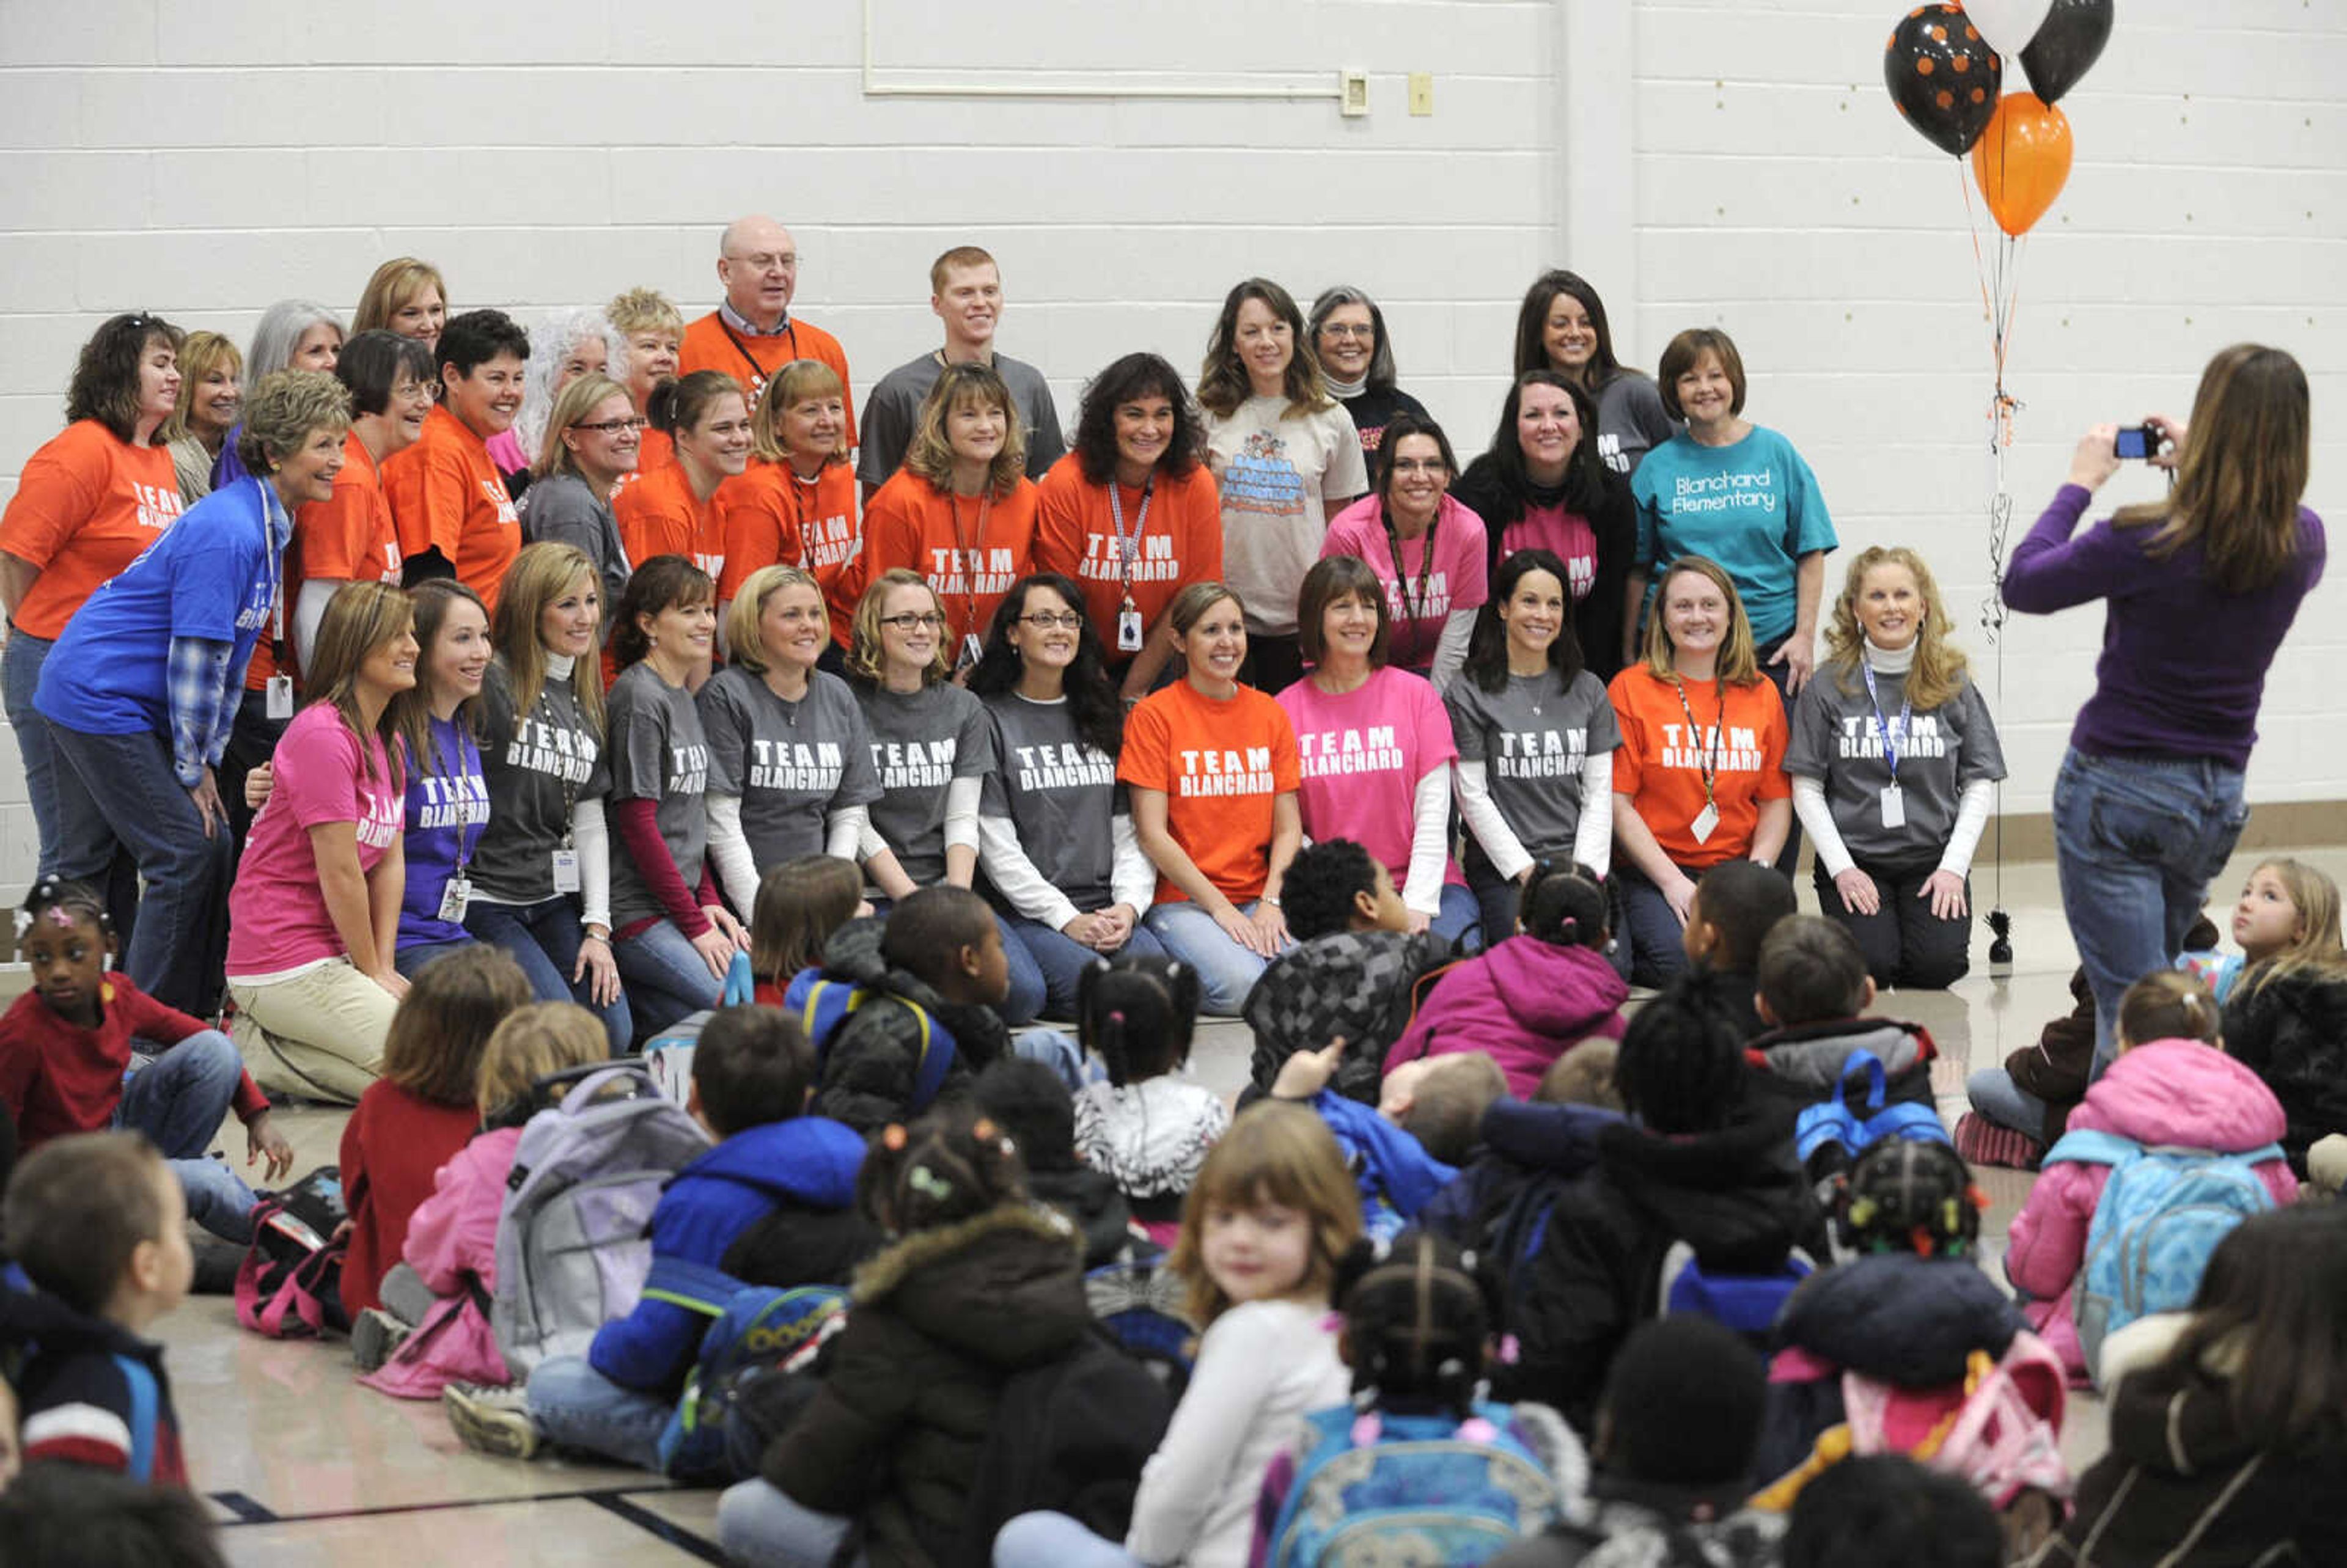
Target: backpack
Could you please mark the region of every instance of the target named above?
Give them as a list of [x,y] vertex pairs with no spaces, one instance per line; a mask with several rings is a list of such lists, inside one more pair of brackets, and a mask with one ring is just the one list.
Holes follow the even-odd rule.
[[1963,1384],[1940,1389],[1909,1390],[1855,1373],[1844,1373],[1842,1392],[1852,1454],[1904,1453],[1932,1468],[1960,1476],[2001,1512],[2029,1487],[2066,1497],[2071,1477],[2059,1446],[2066,1394],[2066,1375],[2059,1356],[2034,1333],[2018,1331],[2000,1360],[1975,1350]]
[[1546,1229],[1557,1198],[1576,1178],[1551,1171],[1534,1173],[1486,1224],[1477,1246],[1480,1255],[1498,1260],[1503,1302],[1511,1306],[1531,1298],[1531,1271],[1544,1242]]
[[1814,1270],[1814,1262],[1799,1248],[1791,1249],[1780,1267],[1764,1274],[1740,1275],[1706,1270],[1689,1243],[1678,1239],[1668,1247],[1657,1276],[1656,1316],[1686,1313],[1707,1317],[1744,1337],[1764,1356],[1769,1352],[1771,1332],[1787,1299]]
[[297,1338],[347,1332],[349,1324],[338,1288],[348,1242],[328,1240],[348,1217],[339,1172],[334,1166],[321,1166],[292,1186],[260,1203],[253,1211],[254,1237],[239,1266],[233,1289],[238,1323],[248,1330],[272,1338]]
[[729,1428],[743,1389],[750,1382],[789,1366],[845,1322],[848,1294],[843,1287],[818,1286],[782,1288],[746,1285],[717,1269],[665,1257],[653,1264],[642,1294],[712,1317],[677,1406],[659,1440],[661,1469],[671,1478],[695,1485],[740,1481],[728,1460]]
[[[1795,1127],[1796,1153],[1805,1169],[1816,1173],[1813,1157],[1822,1152],[1839,1148],[1840,1156],[1827,1155],[1839,1167],[1880,1141],[1899,1138],[1927,1142],[1951,1143],[1934,1107],[1916,1101],[1886,1105],[1886,1069],[1871,1050],[1851,1050],[1826,1099],[1799,1112]],[[1849,1101],[1850,1080],[1863,1071],[1867,1082],[1863,1114],[1852,1109]]]
[[1184,1285],[1160,1256],[1110,1264],[1089,1271],[1085,1276],[1086,1300],[1096,1321],[1125,1352],[1140,1362],[1174,1398],[1178,1399],[1188,1384],[1200,1330],[1184,1315]]
[[941,1091],[953,1065],[957,1050],[951,1035],[938,1026],[927,1009],[903,996],[850,981],[830,978],[818,968],[807,968],[794,976],[784,994],[784,1009],[797,1017],[815,1053],[818,1082],[838,1030],[855,1011],[875,999],[891,1000],[909,1011],[917,1020],[920,1040],[920,1057],[905,1113],[907,1119],[926,1109]]
[[1268,1568],[1307,1568],[1354,1563],[1478,1565],[1525,1535],[1537,1533],[1562,1516],[1558,1487],[1529,1449],[1509,1429],[1509,1408],[1479,1402],[1468,1421],[1341,1406],[1311,1413],[1292,1481],[1268,1534]]
[[2276,1206],[2254,1166],[2284,1158],[2275,1143],[2239,1153],[2164,1146],[2150,1148],[2108,1132],[2071,1130],[2048,1151],[2045,1159],[2112,1166],[2089,1229],[2085,1259],[2075,1286],[2074,1315],[2086,1367],[2098,1376],[2101,1344],[2108,1335],[2144,1316],[2189,1307],[2211,1254],[2222,1238],[2244,1219]]
[[654,1037],[642,1048],[641,1062],[661,1091],[681,1105],[689,1102],[692,1060],[700,1034],[717,1009],[753,1003],[754,997],[754,980],[748,953],[737,949],[733,955],[715,1008],[693,1012]]
[[518,1383],[547,1357],[584,1353],[600,1327],[633,1310],[652,1262],[648,1226],[661,1192],[672,1175],[710,1149],[709,1138],[679,1105],[663,1095],[641,1066],[607,1062],[579,1078],[555,1106],[535,1112],[524,1127],[508,1182],[496,1239],[497,1276],[490,1317],[497,1341]]

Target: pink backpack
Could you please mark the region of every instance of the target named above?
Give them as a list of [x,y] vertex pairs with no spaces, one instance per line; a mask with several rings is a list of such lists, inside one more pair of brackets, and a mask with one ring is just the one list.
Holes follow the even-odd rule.
[[1843,1374],[1843,1396],[1853,1453],[1903,1453],[1937,1470],[1961,1476],[2001,1512],[2024,1490],[2035,1487],[2061,1499],[2069,1496],[2072,1479],[2058,1446],[2066,1398],[2066,1373],[2058,1356],[2036,1334],[2019,1330],[2001,1361],[1976,1351],[1964,1381],[1931,1389],[1906,1389],[1855,1373]]
[[255,1236],[240,1266],[233,1290],[238,1320],[244,1328],[272,1338],[307,1337],[349,1330],[338,1285],[348,1242],[331,1239],[347,1215],[335,1167],[326,1166],[258,1205],[252,1213]]

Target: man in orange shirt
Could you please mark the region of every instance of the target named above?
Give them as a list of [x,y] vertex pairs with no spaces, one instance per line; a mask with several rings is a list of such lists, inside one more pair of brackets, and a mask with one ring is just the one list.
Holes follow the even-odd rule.
[[789,313],[798,277],[799,255],[792,233],[769,216],[751,215],[733,221],[723,234],[716,271],[726,293],[717,309],[687,327],[677,368],[680,375],[710,369],[723,371],[741,382],[753,408],[768,379],[794,359],[815,359],[829,365],[840,376],[847,403],[846,442],[851,450],[857,442],[847,359],[836,338]]
[[521,532],[513,501],[486,446],[487,439],[509,428],[521,404],[529,343],[524,331],[502,312],[479,309],[449,319],[436,347],[443,392],[415,443],[384,462],[382,474],[408,583],[453,575],[476,592],[493,613],[504,576],[521,549]]

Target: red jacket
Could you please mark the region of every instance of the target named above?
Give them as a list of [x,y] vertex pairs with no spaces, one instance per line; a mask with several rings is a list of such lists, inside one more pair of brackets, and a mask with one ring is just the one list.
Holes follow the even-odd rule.
[[364,1309],[381,1306],[379,1289],[383,1276],[401,1259],[412,1214],[433,1194],[437,1170],[468,1143],[481,1118],[473,1104],[452,1106],[432,1102],[389,1081],[381,1080],[367,1089],[345,1126],[340,1147],[339,1164],[352,1229],[340,1289],[345,1308],[354,1318]]
[[[101,981],[100,1021],[94,1029],[72,1025],[35,993],[24,993],[0,1018],[0,1098],[13,1117],[25,1153],[59,1136],[106,1129],[119,1103],[135,1039],[152,1048],[174,1046],[209,1026],[144,994],[123,974],[109,971]],[[240,1120],[249,1122],[270,1107],[248,1074],[241,1076],[232,1104]]]

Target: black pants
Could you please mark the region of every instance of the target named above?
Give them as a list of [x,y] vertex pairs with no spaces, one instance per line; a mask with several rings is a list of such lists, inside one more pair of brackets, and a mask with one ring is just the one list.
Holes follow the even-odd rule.
[[1936,859],[1901,868],[1858,866],[1873,882],[1880,904],[1875,915],[1860,915],[1849,909],[1821,862],[1813,870],[1815,885],[1822,913],[1851,933],[1864,956],[1869,971],[1878,987],[1943,989],[1969,972],[1971,888],[1966,879],[1966,916],[1942,920],[1932,913],[1930,898],[1922,896],[1923,884],[1937,868]]
[[1291,634],[1281,636],[1248,631],[1248,651],[1242,664],[1239,678],[1245,683],[1275,695],[1302,678],[1305,671],[1297,635]]
[[[1788,630],[1782,636],[1757,645],[1757,655],[1761,661],[1761,672],[1776,687],[1785,711],[1787,734],[1790,733],[1792,715],[1797,698],[1786,692],[1791,668],[1787,664],[1768,664],[1774,648],[1792,634]],[[1802,835],[1799,818],[1788,814],[1788,831],[1784,844],[1774,863],[1774,867],[1790,882],[1794,879],[1802,842]],[[1819,671],[1813,671],[1812,678],[1817,678]]]

